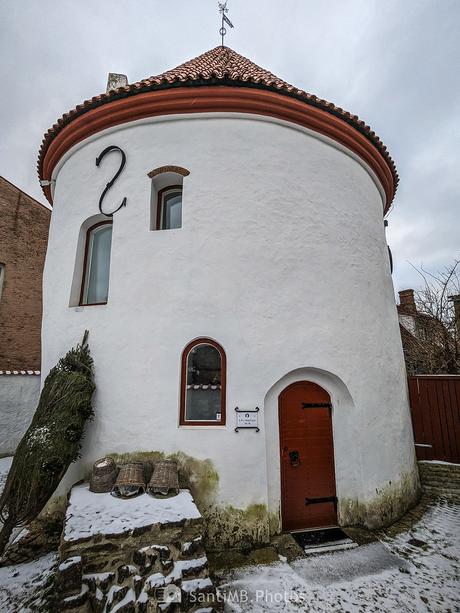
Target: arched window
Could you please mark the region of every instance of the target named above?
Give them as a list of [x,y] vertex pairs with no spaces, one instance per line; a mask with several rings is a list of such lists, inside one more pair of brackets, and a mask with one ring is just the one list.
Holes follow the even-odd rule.
[[157,215],[157,230],[176,229],[182,227],[182,185],[175,185],[163,188],[158,192]]
[[206,338],[202,338],[189,343],[182,353],[181,390],[180,425],[225,425],[226,370],[226,357],[223,348],[215,341]]
[[90,305],[103,304],[107,303],[108,296],[110,265],[110,257],[112,234],[112,221],[104,221],[90,227],[87,232],[80,299],[80,305]]
[[154,169],[147,174],[151,181],[150,224],[150,230],[154,231],[158,230],[179,229],[182,227],[183,198],[184,178],[190,174],[190,171],[182,167],[174,165],[166,165]]

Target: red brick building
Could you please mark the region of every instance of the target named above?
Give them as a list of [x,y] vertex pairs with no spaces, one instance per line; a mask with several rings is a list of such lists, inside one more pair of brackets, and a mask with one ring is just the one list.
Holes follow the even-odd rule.
[[2,177],[0,177],[0,371],[11,370],[39,370],[41,355],[42,283],[42,276],[47,245],[48,233],[51,211]]
[[[400,303],[397,307],[406,368],[409,375],[426,374],[458,374],[458,363],[455,350],[456,344],[455,333],[438,318],[418,310],[413,288],[399,291]],[[451,296],[455,305],[456,296]],[[457,306],[456,312],[460,310]],[[460,323],[456,323],[459,328]]]

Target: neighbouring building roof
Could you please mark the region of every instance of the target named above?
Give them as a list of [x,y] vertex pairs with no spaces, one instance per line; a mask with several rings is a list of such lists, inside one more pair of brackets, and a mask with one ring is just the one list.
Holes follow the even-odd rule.
[[[128,85],[114,89],[85,101],[74,109],[63,115],[46,133],[41,146],[38,163],[38,171],[41,179],[50,179],[49,168],[44,169],[44,161],[51,144],[64,128],[80,116],[104,105],[140,94],[162,91],[171,88],[195,87],[211,85],[235,86],[268,90],[296,99],[312,107],[318,108],[337,118],[363,135],[377,150],[386,162],[392,177],[390,189],[386,189],[387,196],[386,211],[391,203],[399,180],[395,165],[385,146],[372,129],[356,116],[329,102],[293,86],[229,48],[224,46],[218,46],[197,57],[159,75],[150,77]],[[45,193],[51,202],[50,190],[44,189]]]
[[47,206],[37,200],[32,196],[25,192],[20,188],[9,180],[4,177],[0,175],[0,185],[2,182],[7,185],[18,194],[22,194],[26,198],[28,203],[36,205],[45,211],[48,216],[51,216],[51,209]]
[[398,318],[406,366],[408,374],[428,374],[453,373],[457,372],[455,352],[455,338],[440,320],[418,310],[413,289],[399,291],[400,304],[397,305]]
[[38,370],[0,370],[0,376],[19,375],[40,375],[40,371]]

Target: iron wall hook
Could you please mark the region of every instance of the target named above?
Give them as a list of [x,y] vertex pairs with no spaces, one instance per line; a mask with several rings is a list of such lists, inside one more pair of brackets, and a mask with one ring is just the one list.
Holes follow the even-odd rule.
[[113,145],[109,146],[102,151],[96,159],[96,165],[98,168],[105,155],[113,151],[117,151],[121,153],[121,162],[119,168],[111,180],[107,184],[100,197],[99,202],[99,209],[102,214],[108,217],[111,217],[123,207],[126,206],[127,199],[125,195],[122,202],[117,209],[110,213],[105,213],[102,209],[102,204],[106,194],[113,185],[123,170],[126,162],[126,156],[123,150],[117,146]]

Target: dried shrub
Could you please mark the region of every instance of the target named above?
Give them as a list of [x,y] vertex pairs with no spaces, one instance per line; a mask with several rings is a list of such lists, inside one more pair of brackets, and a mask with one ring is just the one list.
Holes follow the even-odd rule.
[[32,422],[18,446],[0,500],[0,519],[3,524],[0,534],[0,554],[4,549],[14,527],[27,523],[36,518],[55,490],[71,463],[78,459],[84,433],[85,422],[93,417],[91,399],[95,388],[93,363],[87,341],[89,331],[85,331],[82,342],[68,352],[48,374]]

